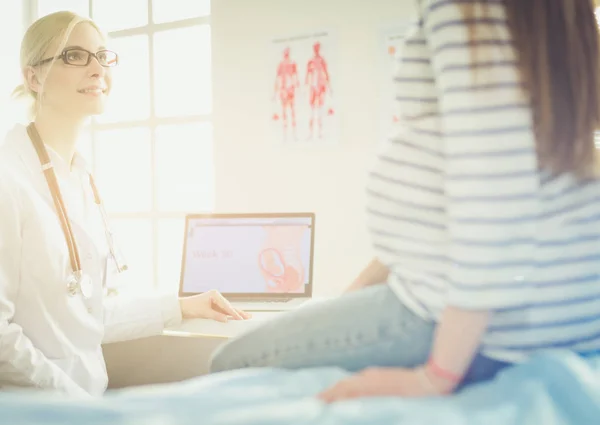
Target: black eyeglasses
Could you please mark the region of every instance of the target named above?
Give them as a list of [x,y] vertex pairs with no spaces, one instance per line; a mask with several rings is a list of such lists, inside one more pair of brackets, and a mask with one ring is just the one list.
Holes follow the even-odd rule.
[[88,66],[92,59],[92,58],[96,58],[100,65],[104,67],[115,67],[118,63],[118,55],[114,52],[106,49],[98,51],[95,54],[87,50],[80,48],[67,48],[58,56],[44,59],[35,64],[34,66],[38,66],[61,58],[65,64],[82,67]]

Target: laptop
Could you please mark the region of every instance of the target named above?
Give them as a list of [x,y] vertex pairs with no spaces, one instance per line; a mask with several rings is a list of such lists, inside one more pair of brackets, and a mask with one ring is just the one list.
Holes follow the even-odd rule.
[[215,289],[222,293],[236,308],[248,311],[283,311],[295,308],[312,297],[312,286],[315,228],[315,213],[254,213],[250,214],[190,214],[186,216],[185,235],[180,282],[179,296],[188,296]]

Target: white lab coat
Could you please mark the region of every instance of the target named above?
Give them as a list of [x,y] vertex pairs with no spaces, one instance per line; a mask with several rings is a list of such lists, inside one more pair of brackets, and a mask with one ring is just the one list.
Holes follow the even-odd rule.
[[107,387],[107,374],[101,347],[101,342],[112,342],[159,334],[164,328],[182,320],[177,296],[152,296],[130,300],[105,297],[103,288],[111,263],[107,261],[108,249],[101,214],[94,200],[84,159],[76,155],[71,168],[54,152],[49,149],[79,249],[83,270],[93,278],[94,294],[88,301],[79,294],[71,296],[67,293],[66,282],[72,271],[66,241],[37,155],[23,125],[16,125],[0,148],[0,388],[27,387],[56,390],[68,395],[93,396],[101,395]]

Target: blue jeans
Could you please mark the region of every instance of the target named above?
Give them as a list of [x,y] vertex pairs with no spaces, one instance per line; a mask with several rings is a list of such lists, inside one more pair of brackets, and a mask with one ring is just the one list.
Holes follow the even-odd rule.
[[[250,367],[275,367],[291,369],[314,367],[338,367],[354,372],[369,367],[399,367],[410,368],[424,364],[429,358],[436,324],[417,316],[401,303],[388,285],[380,284],[346,294],[331,300],[308,304],[296,310],[284,313],[219,347],[211,359],[211,372],[215,372]],[[463,381],[462,386],[490,379],[499,371],[510,364],[477,355]]]

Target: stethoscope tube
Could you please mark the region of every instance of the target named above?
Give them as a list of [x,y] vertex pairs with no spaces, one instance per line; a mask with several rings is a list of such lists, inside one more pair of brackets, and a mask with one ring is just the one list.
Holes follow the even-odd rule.
[[105,231],[105,234],[110,253],[115,262],[116,267],[118,272],[120,273],[128,270],[128,266],[125,262],[121,263],[120,258],[122,257],[117,250],[112,231],[111,231],[109,226],[107,214],[103,203],[101,199],[94,179],[90,172],[89,177],[90,185],[93,193],[95,202],[97,205],[100,211]]
[[[75,295],[78,289],[85,298],[90,298],[93,290],[91,279],[83,273],[79,251],[71,224],[68,216],[67,209],[62,196],[54,168],[46,148],[33,122],[27,126],[27,132],[35,149],[41,164],[54,204],[68,248],[71,267],[73,271],[73,276],[67,281],[67,290],[70,295]],[[113,239],[112,234],[109,229],[108,222],[104,208],[92,175],[89,173],[89,179],[94,197],[95,203],[99,206],[102,217],[108,244],[111,255],[116,264],[118,272],[126,271],[128,267],[125,263],[121,264],[118,258]]]
[[69,251],[70,263],[74,273],[78,278],[82,273],[81,262],[77,245],[67,212],[66,208],[59,186],[52,162],[37,130],[33,122],[27,128],[27,132],[35,148],[41,163],[42,167],[61,225]]

